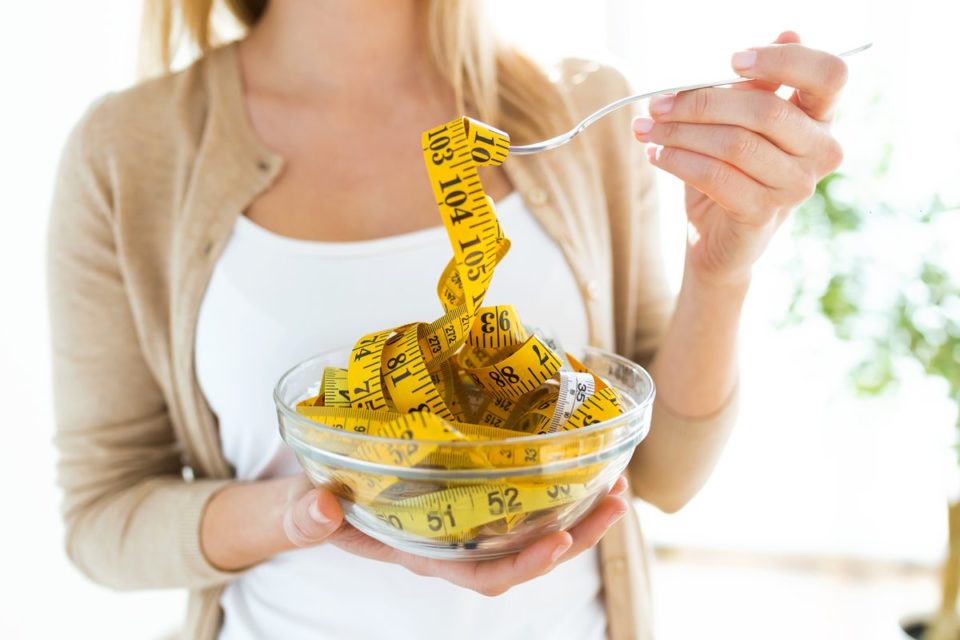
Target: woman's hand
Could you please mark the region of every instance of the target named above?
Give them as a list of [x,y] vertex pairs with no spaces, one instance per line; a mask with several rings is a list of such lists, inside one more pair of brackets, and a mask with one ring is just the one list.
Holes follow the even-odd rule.
[[[652,163],[685,181],[686,207],[691,229],[685,268],[700,283],[711,285],[739,285],[749,281],[751,268],[791,210],[811,196],[819,179],[840,165],[843,150],[828,130],[834,107],[847,76],[846,64],[836,56],[801,46],[795,32],[783,32],[773,46],[757,47],[733,55],[733,67],[739,74],[758,79],[729,88],[712,88],[655,97],[650,101],[651,118],[635,118],[634,129],[638,141],[657,143],[647,148]],[[782,83],[796,89],[787,101],[774,93]]]
[[[430,559],[399,551],[367,536],[345,522],[338,501],[329,491],[312,487],[307,479],[302,476],[231,486],[216,494],[205,511],[201,526],[201,539],[204,552],[211,563],[223,569],[240,569],[264,560],[279,552],[325,543],[333,544],[350,553],[375,560],[398,564],[419,575],[439,577],[457,585],[491,596],[501,594],[516,585],[547,573],[557,565],[596,545],[603,535],[628,509],[623,495],[628,483],[623,476],[586,518],[570,530],[548,534],[521,552],[500,559],[470,562]],[[251,517],[256,513],[265,513],[263,518]]]
[[457,585],[488,596],[500,595],[516,585],[545,574],[559,563],[570,559],[595,546],[606,532],[627,510],[627,503],[621,495],[627,490],[627,479],[621,475],[611,490],[585,519],[568,531],[559,531],[546,535],[519,553],[493,560],[477,561],[456,561],[425,558],[396,550],[362,533],[349,525],[345,525],[329,538],[329,542],[351,553],[376,560],[398,564],[419,575],[438,577]]

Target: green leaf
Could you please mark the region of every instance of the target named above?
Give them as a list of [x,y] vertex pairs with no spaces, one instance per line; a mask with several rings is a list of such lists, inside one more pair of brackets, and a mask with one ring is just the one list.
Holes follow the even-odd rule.
[[871,358],[858,363],[851,373],[855,389],[861,394],[872,395],[877,395],[886,391],[898,381],[894,371],[893,362],[890,352],[883,349],[878,349]]
[[850,274],[838,273],[831,278],[819,299],[819,307],[822,314],[831,322],[838,337],[849,339],[851,335],[850,319],[856,317],[860,309],[856,299],[858,295],[855,277]]
[[[908,359],[920,365],[927,375],[947,381],[951,399],[958,406],[957,429],[960,440],[960,321],[951,310],[960,309],[960,284],[930,255],[919,255],[914,273],[905,275],[902,280],[890,281],[889,271],[874,272],[872,268],[884,262],[870,251],[868,234],[852,236],[852,241],[837,242],[843,235],[862,231],[869,216],[890,214],[895,222],[907,225],[930,224],[940,213],[960,207],[960,202],[949,205],[937,194],[925,205],[903,206],[868,199],[863,189],[854,192],[857,199],[847,195],[845,174],[834,172],[819,180],[814,195],[793,214],[793,233],[796,238],[820,244],[811,255],[825,258],[830,262],[802,267],[794,273],[794,289],[781,326],[796,323],[815,308],[830,322],[838,338],[855,342],[866,349],[866,355],[850,372],[850,381],[858,393],[875,395],[889,391],[899,383],[898,368]],[[874,177],[888,176],[892,165],[892,145],[886,144],[874,169]],[[889,302],[872,294],[879,287],[902,293]],[[819,284],[819,267],[826,267],[828,280],[825,287]],[[960,444],[958,440],[957,451],[960,464]]]
[[930,375],[937,376],[946,381],[955,394],[960,388],[960,337],[953,336],[935,349],[925,364],[925,371]]
[[943,200],[940,194],[934,194],[928,206],[922,211],[920,219],[922,223],[929,223],[934,221],[941,214],[945,212],[960,209],[960,203],[956,203],[948,205]]
[[834,184],[847,179],[845,175],[839,172],[834,172],[825,176],[817,183],[814,193],[794,214],[794,233],[799,236],[810,236],[826,238],[833,238],[842,233],[854,231],[861,227],[863,217],[859,209],[836,198],[833,191]]
[[881,157],[874,169],[874,177],[881,178],[888,174],[891,165],[893,154],[893,144],[888,141],[884,145]]

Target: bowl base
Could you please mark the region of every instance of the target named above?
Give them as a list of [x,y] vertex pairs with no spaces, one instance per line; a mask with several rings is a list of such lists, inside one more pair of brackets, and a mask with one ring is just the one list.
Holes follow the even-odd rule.
[[591,498],[572,505],[559,519],[557,513],[549,514],[550,523],[540,519],[530,522],[533,526],[525,532],[518,529],[506,535],[485,537],[479,540],[443,545],[432,539],[414,539],[397,535],[394,531],[384,532],[382,521],[364,509],[346,500],[340,500],[345,520],[364,534],[400,551],[424,557],[445,560],[470,561],[492,560],[515,554],[544,536],[561,529],[560,522],[565,524],[564,529],[569,529],[577,525],[592,509],[610,487]]

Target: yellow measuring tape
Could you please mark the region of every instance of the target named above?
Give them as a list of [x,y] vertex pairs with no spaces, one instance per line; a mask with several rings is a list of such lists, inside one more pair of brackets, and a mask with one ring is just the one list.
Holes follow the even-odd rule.
[[[510,248],[476,170],[479,165],[499,165],[506,159],[510,143],[505,133],[464,116],[423,133],[422,144],[427,173],[454,253],[438,281],[437,293],[445,313],[432,323],[416,322],[364,335],[354,344],[346,368],[325,368],[318,395],[300,402],[296,410],[305,417],[336,429],[392,439],[345,445],[343,453],[360,461],[396,468],[519,469],[580,457],[604,448],[603,433],[555,446],[510,440],[528,435],[573,430],[622,414],[624,397],[573,357],[527,331],[511,305],[482,306],[494,269]],[[482,535],[505,533],[537,513],[574,503],[589,493],[601,463],[554,473],[520,477],[506,481],[460,482],[424,490],[422,481],[406,482],[399,477],[340,468],[326,470],[334,482],[333,490],[391,526],[412,535],[464,543]],[[497,441],[496,446],[456,447],[445,443]],[[307,435],[319,444],[329,437],[318,431]]]

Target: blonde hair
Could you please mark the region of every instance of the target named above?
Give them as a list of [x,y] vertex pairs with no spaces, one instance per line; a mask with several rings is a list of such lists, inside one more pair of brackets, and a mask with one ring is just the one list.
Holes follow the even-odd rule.
[[[418,0],[425,3],[427,37],[432,60],[453,91],[459,113],[471,116],[510,132],[516,142],[528,142],[559,132],[569,121],[565,118],[556,118],[560,113],[561,97],[540,66],[514,47],[506,45],[495,37],[483,15],[482,0]],[[192,51],[202,55],[228,38],[230,27],[224,23],[222,8],[215,0],[145,0],[141,46],[141,73],[169,72],[176,53],[186,44]],[[233,30],[242,33],[254,26],[266,10],[268,0],[222,0],[234,20]]]

